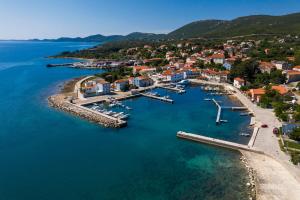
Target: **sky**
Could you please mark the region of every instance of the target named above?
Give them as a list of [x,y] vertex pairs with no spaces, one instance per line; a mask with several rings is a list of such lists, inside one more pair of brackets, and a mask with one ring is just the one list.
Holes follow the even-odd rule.
[[132,32],[167,33],[193,21],[208,19],[225,19],[229,20],[237,17],[257,14],[280,15],[291,13],[300,12],[300,0],[196,0],[0,0],[0,39],[28,39],[37,38],[80,37],[96,34],[110,35],[115,34],[127,34]]

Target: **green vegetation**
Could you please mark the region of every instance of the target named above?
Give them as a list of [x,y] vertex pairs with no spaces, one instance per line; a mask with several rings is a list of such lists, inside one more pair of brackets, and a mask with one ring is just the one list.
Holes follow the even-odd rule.
[[112,83],[117,80],[130,77],[131,76],[133,76],[132,69],[132,68],[127,67],[123,67],[113,71],[108,72],[100,73],[102,74],[97,74],[94,76],[100,77],[111,83]]
[[246,35],[257,34],[270,34],[268,35],[277,34],[298,34],[300,31],[300,13],[291,14],[282,16],[276,16],[258,15],[242,17],[230,21],[220,20],[205,20],[193,22],[182,27],[168,34],[168,37],[175,38],[185,38],[208,37],[229,37]]
[[[291,134],[290,133],[290,138],[297,141],[300,141],[300,128],[295,128]],[[300,144],[297,145],[299,145],[298,147],[300,150]]]

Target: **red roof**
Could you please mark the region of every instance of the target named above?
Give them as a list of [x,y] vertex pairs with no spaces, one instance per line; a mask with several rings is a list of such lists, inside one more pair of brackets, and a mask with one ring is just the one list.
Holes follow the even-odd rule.
[[235,78],[233,79],[239,82],[245,82],[245,80],[239,77],[237,77]]
[[225,59],[225,55],[223,54],[214,54],[209,57],[212,59]]
[[287,93],[288,91],[288,89],[283,86],[279,86],[281,85],[277,86],[272,86],[272,89],[277,91],[282,95]]

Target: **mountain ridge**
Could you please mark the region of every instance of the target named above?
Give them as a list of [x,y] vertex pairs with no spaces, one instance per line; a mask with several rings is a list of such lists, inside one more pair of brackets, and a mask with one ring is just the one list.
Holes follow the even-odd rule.
[[128,40],[136,40],[155,41],[169,39],[183,39],[204,37],[205,38],[211,38],[234,37],[242,35],[263,34],[300,34],[300,12],[279,16],[265,15],[255,15],[243,16],[230,20],[212,19],[195,21],[187,24],[167,34],[160,34],[136,32],[131,33],[127,35],[112,35],[106,36],[99,34],[83,37],[70,38],[68,37],[63,37],[56,39],[47,39],[39,40],[35,39],[31,41],[43,41],[72,42],[97,42],[101,43],[108,42]]

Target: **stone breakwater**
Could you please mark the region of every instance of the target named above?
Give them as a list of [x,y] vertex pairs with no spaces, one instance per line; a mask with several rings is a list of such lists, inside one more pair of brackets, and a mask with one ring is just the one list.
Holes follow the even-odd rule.
[[61,94],[57,95],[49,96],[48,101],[50,106],[68,113],[78,116],[87,120],[101,125],[108,128],[119,128],[127,126],[127,122],[122,120],[117,119],[97,112],[81,106],[79,106],[70,102],[67,98],[67,97]]

